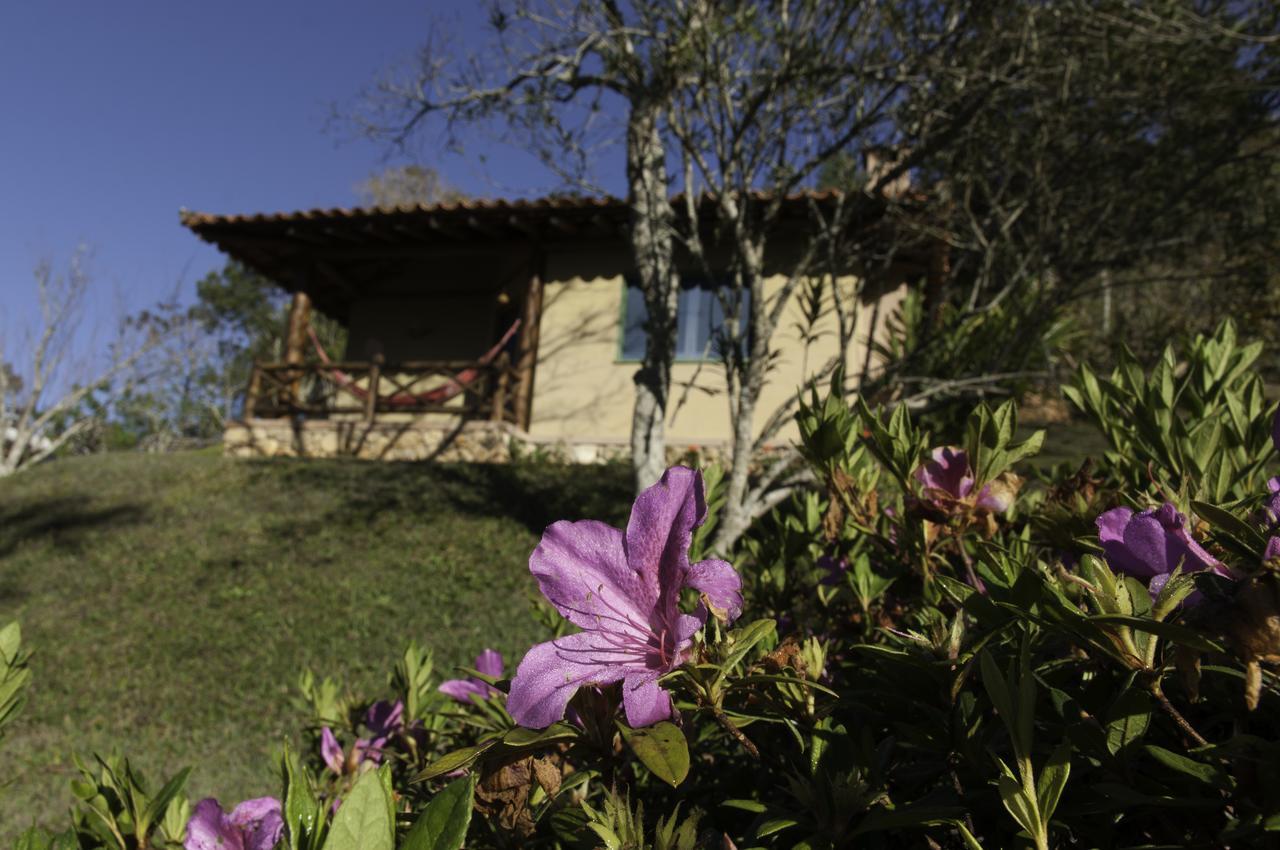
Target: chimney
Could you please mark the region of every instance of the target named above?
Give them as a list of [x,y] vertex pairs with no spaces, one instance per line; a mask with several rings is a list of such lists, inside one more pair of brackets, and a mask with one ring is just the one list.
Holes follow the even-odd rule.
[[[867,189],[873,187],[900,162],[906,152],[886,146],[873,146],[863,149],[863,169],[867,177]],[[911,179],[909,169],[880,186],[879,190],[884,196],[894,198],[904,196],[910,189]]]

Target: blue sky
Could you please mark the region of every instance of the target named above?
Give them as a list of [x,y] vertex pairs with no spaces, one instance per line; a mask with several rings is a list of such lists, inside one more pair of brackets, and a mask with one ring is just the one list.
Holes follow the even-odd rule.
[[[250,212],[354,204],[356,183],[388,163],[408,161],[380,143],[355,138],[350,126],[333,126],[333,108],[348,109],[384,70],[409,63],[428,37],[466,50],[483,43],[484,3],[452,0],[269,0],[199,3],[188,0],[36,0],[0,4],[0,102],[5,124],[0,143],[0,329],[15,330],[35,309],[30,270],[44,256],[62,266],[77,244],[89,245],[97,317],[154,303],[176,291],[189,298],[198,279],[224,259],[177,223],[180,207],[215,212]],[[422,135],[414,158],[438,168],[448,182],[476,196],[538,194],[555,183],[531,158],[479,134],[467,140],[467,157],[437,155],[439,136]]]

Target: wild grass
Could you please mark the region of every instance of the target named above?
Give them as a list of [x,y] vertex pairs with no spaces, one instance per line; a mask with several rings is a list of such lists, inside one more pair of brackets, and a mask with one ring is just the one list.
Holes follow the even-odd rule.
[[353,461],[230,461],[210,452],[160,456],[118,454],[62,460],[0,482],[0,623],[17,617],[34,654],[31,698],[0,751],[0,842],[7,843],[33,820],[61,826],[70,803],[71,754],[120,749],[142,768],[153,784],[184,765],[195,766],[187,789],[193,799],[212,794],[229,802],[276,791],[270,755],[304,720],[295,702],[297,675],[307,666],[377,696],[397,655],[411,638],[436,650],[437,668],[447,672],[490,645],[513,659],[542,634],[528,612],[528,556],[546,523],[562,518],[592,517],[622,524],[629,508],[628,475],[622,467],[488,466],[361,463]]

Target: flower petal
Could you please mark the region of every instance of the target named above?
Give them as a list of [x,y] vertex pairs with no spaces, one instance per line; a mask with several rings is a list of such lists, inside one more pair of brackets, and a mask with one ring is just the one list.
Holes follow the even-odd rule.
[[212,798],[207,798],[198,802],[188,822],[184,846],[185,850],[243,850],[244,846],[240,831],[233,826],[224,814],[217,800]]
[[1141,578],[1171,572],[1172,568],[1168,563],[1168,551],[1169,535],[1159,520],[1148,512],[1144,512],[1134,517],[1125,528],[1123,540],[1121,546],[1103,544],[1110,562],[1113,552],[1122,549],[1124,554],[1119,556],[1117,566],[1124,572]]
[[1100,542],[1105,543],[1122,541],[1124,536],[1124,530],[1133,516],[1133,510],[1122,506],[1107,511],[1098,516],[1095,521],[1098,532]]
[[455,679],[442,682],[438,688],[440,692],[465,705],[471,705],[473,695],[483,700],[488,696],[490,688],[486,683],[472,679]]
[[1137,577],[1148,578],[1164,571],[1166,534],[1158,521],[1145,514],[1136,515],[1129,507],[1119,507],[1102,513],[1095,521],[1106,560],[1112,569]]
[[327,726],[322,728],[321,737],[321,755],[327,766],[334,772],[341,775],[345,765],[345,755],[331,729]]
[[686,585],[695,589],[705,596],[714,613],[721,619],[731,623],[741,615],[743,604],[741,577],[729,563],[721,560],[709,559],[694,564],[690,567]]
[[365,724],[376,737],[384,737],[393,733],[403,726],[404,703],[399,700],[392,702],[382,700],[373,703],[366,711]]
[[229,817],[231,823],[240,828],[244,828],[263,819],[272,812],[279,814],[281,810],[280,801],[273,797],[267,796],[243,801],[232,810]]
[[261,797],[242,802],[231,812],[229,820],[242,832],[245,850],[271,850],[278,843],[284,827],[279,799],[271,797]]
[[914,471],[913,475],[923,486],[926,490],[938,490],[957,500],[966,497],[972,489],[974,482],[970,469],[967,452],[953,447],[939,447],[932,450],[931,460],[924,463]]
[[567,704],[579,687],[589,684],[600,685],[618,681],[629,673],[644,671],[643,657],[629,658],[627,652],[608,641],[609,636],[594,632],[581,632],[537,645],[531,648],[522,659],[512,680],[506,708],[517,723],[527,728],[544,728],[563,718]]
[[[625,546],[627,562],[634,571],[643,577],[655,600],[662,595],[664,603],[678,595],[689,568],[688,556],[693,530],[705,521],[706,509],[703,481],[700,473],[686,467],[670,467],[658,482],[641,493],[634,502],[626,531]],[[666,619],[670,620],[674,613],[669,611]],[[675,608],[672,602],[666,607]]]
[[498,679],[503,675],[505,667],[503,656],[498,652],[492,649],[486,648],[475,658],[475,669],[484,674]]
[[648,726],[670,718],[672,714],[672,706],[670,695],[660,687],[655,674],[649,673],[626,677],[623,686],[623,702],[628,725],[634,728]]
[[650,594],[640,576],[628,567],[621,531],[597,521],[561,522],[549,526],[530,558],[530,570],[537,580],[542,593],[564,617],[582,629],[602,629],[640,634],[646,631],[656,594]]

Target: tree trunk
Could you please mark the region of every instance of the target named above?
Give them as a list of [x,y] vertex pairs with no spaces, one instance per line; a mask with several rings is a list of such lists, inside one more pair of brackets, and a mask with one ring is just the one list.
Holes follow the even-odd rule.
[[292,366],[298,367],[296,371],[291,370],[293,376],[290,382],[290,394],[289,403],[295,405],[301,403],[302,366],[305,359],[305,350],[311,318],[311,299],[305,292],[299,291],[293,295],[289,310],[286,338],[285,361]]
[[725,497],[712,547],[716,552],[727,553],[754,519],[754,501],[749,487],[751,467],[755,454],[754,414],[767,377],[769,344],[773,330],[765,306],[763,249],[742,238],[739,249],[743,278],[750,290],[748,321],[749,356],[738,364],[739,372],[737,398],[729,398],[733,427],[730,463],[727,475]]
[[669,199],[665,151],[659,125],[661,113],[658,103],[635,103],[630,111],[627,136],[627,171],[629,187],[630,237],[637,278],[647,309],[646,346],[641,366],[635,375],[636,393],[631,438],[634,478],[638,492],[656,482],[665,470],[665,417],[669,396],[672,364],[674,360],[678,287],[673,267],[672,208]]

